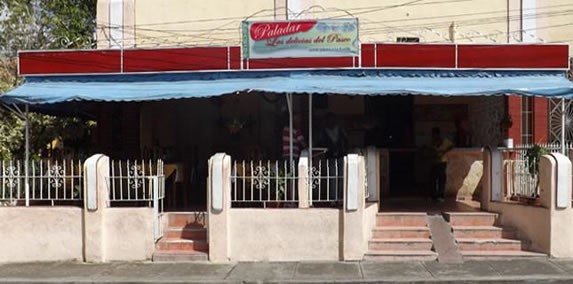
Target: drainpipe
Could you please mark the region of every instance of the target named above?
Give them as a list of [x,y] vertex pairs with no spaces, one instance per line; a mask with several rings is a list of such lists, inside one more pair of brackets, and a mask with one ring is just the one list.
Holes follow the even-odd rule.
[[312,153],[313,143],[312,138],[313,132],[312,125],[312,95],[310,92],[308,95],[308,116],[309,137],[308,141],[309,141],[308,145],[309,149],[308,162],[309,160],[308,171],[308,177],[309,205],[312,206],[312,184],[313,180],[312,173],[312,159],[313,151]]
[[565,155],[565,139],[566,125],[565,102],[565,98],[561,98],[561,154]]
[[291,172],[293,168],[293,121],[292,100],[292,94],[288,93],[287,96],[287,102],[289,117],[289,165]]
[[29,182],[29,168],[30,150],[29,135],[30,130],[29,115],[29,106],[27,103],[25,106],[25,200],[26,206],[29,206],[29,191],[30,187]]

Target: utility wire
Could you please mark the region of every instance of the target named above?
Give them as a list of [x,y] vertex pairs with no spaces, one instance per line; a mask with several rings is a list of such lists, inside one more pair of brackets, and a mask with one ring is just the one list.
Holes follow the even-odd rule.
[[[123,32],[129,34],[139,39],[142,37],[151,41],[162,38],[173,39],[173,36],[180,37],[195,37],[202,38],[202,40],[194,40],[198,43],[203,42],[222,42],[229,41],[229,38],[215,38],[204,35],[225,35],[236,34],[238,39],[240,36],[240,29],[230,29],[229,31],[207,30],[210,33],[196,34],[183,33],[186,31],[175,32],[151,29],[143,29],[143,30],[152,32],[169,34],[166,36],[157,36],[143,35],[143,33],[136,34],[131,30],[126,30]],[[423,25],[412,25],[404,27],[396,27],[385,25],[387,27],[375,28],[365,28],[361,29],[361,35],[367,35],[398,30],[418,36],[419,34],[411,32],[412,31],[422,28],[427,31],[430,28],[437,29],[442,27],[442,24],[448,24],[443,27],[449,27],[449,22],[440,22],[438,23],[430,23]],[[487,25],[508,21],[508,16],[493,18],[491,17],[458,22],[460,28],[461,27]],[[563,16],[572,14],[573,10],[527,15],[522,18],[529,19],[546,17],[558,15]],[[507,34],[507,32],[501,32],[489,35],[494,35]],[[173,43],[173,40],[165,40],[164,43]],[[123,41],[131,41],[131,39],[126,39]],[[163,42],[155,40],[158,44]],[[513,19],[511,16],[509,20]]]

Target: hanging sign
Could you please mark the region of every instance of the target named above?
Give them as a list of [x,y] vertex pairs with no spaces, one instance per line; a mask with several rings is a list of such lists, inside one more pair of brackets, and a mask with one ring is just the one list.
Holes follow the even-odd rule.
[[331,19],[309,20],[299,20],[264,22],[243,22],[242,30],[243,36],[243,58],[275,58],[298,57],[335,57],[358,56],[359,50],[358,27],[358,20],[354,18],[352,19]]

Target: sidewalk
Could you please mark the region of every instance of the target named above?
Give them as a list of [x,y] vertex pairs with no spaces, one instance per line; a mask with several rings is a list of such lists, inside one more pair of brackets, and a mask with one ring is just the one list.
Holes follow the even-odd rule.
[[0,282],[7,283],[326,283],[389,283],[397,282],[418,283],[429,282],[450,283],[471,282],[520,283],[524,281],[543,283],[573,283],[573,260],[563,260],[545,259],[507,260],[467,261],[462,264],[441,264],[437,262],[402,262],[398,263],[378,262],[294,262],[272,263],[261,262],[255,263],[214,264],[208,263],[124,263],[90,264],[68,262],[7,264],[0,265]]

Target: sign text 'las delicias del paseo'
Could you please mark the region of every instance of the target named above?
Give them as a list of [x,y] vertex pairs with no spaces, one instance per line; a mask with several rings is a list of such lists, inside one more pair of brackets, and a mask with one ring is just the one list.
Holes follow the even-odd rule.
[[359,51],[358,28],[358,23],[357,19],[325,19],[323,20],[301,20],[266,22],[243,22],[243,58],[274,58],[297,57],[330,57],[357,56]]

